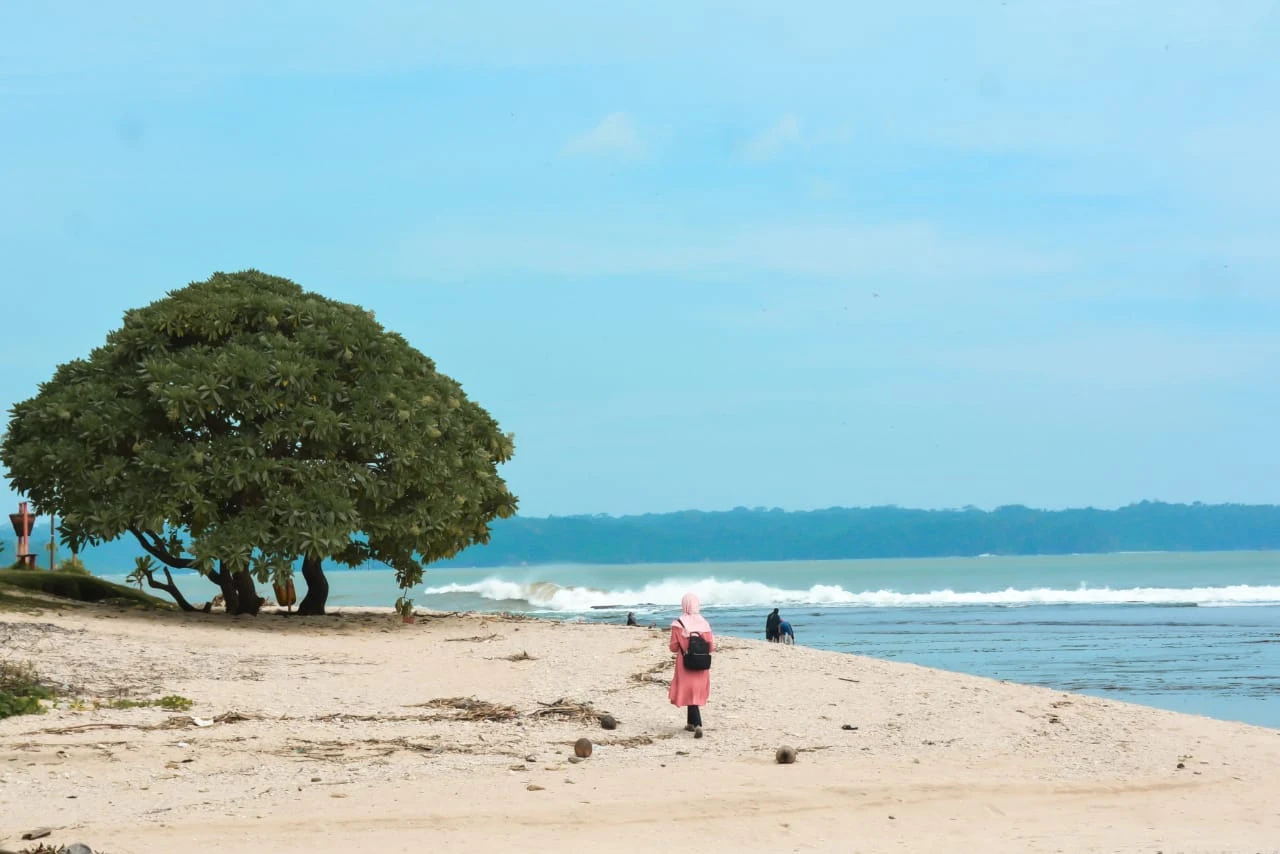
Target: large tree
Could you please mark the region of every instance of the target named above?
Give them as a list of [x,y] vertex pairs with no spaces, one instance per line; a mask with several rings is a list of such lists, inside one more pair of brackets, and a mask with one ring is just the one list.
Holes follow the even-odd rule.
[[123,325],[87,357],[60,366],[34,397],[14,406],[0,456],[14,488],[30,497],[38,512],[58,515],[61,534],[74,548],[130,535],[167,567],[197,569],[220,585],[231,612],[255,612],[260,601],[253,584],[286,576],[299,560],[308,587],[298,613],[323,614],[328,589],[323,560],[354,566],[373,558],[394,567],[402,587],[420,582],[425,565],[488,539],[491,520],[512,515],[517,502],[496,470],[513,452],[512,439],[433,362],[358,306],[328,300],[280,277],[250,271],[216,275],[126,314]]

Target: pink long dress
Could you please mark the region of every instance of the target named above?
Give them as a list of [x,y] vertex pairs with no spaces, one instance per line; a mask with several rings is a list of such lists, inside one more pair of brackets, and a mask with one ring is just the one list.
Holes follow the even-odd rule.
[[[673,623],[669,643],[669,650],[676,654],[674,675],[669,690],[669,701],[677,707],[696,706],[705,706],[709,697],[710,677],[710,670],[689,671],[684,668],[682,653],[687,647],[688,636],[679,625]],[[714,637],[712,631],[702,632],[713,653],[715,648]]]

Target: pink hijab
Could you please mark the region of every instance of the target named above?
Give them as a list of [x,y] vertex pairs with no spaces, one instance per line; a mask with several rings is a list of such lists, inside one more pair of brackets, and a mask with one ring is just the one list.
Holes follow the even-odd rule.
[[682,624],[684,628],[684,634],[688,635],[692,632],[707,633],[712,631],[708,622],[700,614],[700,601],[697,595],[693,593],[688,593],[683,596],[681,604],[682,608],[682,615],[678,620],[673,622],[673,627]]

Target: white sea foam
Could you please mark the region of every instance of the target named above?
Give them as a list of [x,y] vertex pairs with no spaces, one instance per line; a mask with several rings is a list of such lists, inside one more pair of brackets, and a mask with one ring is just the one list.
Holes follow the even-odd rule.
[[973,592],[946,589],[919,593],[904,593],[886,589],[854,592],[837,585],[815,585],[806,589],[785,589],[751,581],[714,579],[665,579],[634,590],[608,590],[558,585],[548,582],[523,583],[493,578],[470,584],[454,584],[424,589],[425,595],[470,594],[491,601],[522,601],[539,610],[574,612],[612,606],[624,609],[653,605],[665,607],[677,606],[685,592],[696,592],[705,607],[739,607],[797,605],[884,607],[939,607],[973,605],[995,606],[1093,604],[1197,605],[1202,606],[1253,605],[1280,605],[1280,586],[1237,585],[1213,587],[1177,588],[1148,587],[1119,589],[1082,587],[1075,589],[1044,588]]

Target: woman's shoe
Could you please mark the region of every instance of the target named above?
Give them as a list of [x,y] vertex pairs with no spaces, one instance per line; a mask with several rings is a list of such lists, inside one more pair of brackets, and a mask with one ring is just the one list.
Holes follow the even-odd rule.
[[684,728],[686,732],[695,732],[695,728],[691,723]]
[[699,726],[694,728],[694,738],[699,739],[703,738],[703,731],[701,726]]

